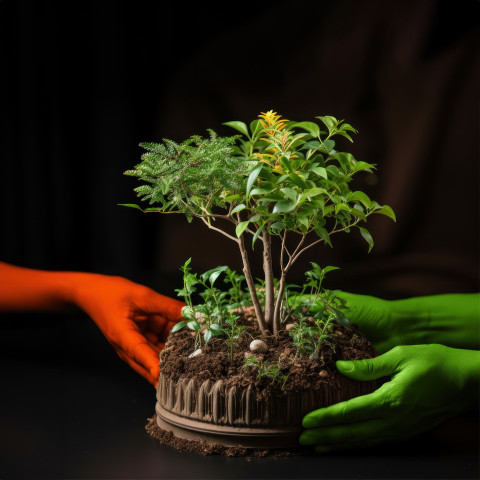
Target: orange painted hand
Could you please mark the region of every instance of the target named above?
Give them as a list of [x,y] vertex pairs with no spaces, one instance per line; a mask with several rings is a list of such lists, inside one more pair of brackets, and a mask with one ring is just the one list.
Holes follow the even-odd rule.
[[163,347],[170,330],[181,318],[181,310],[185,303],[162,295],[147,287],[135,283],[121,277],[114,277],[96,274],[77,273],[73,285],[73,301],[90,316],[122,359],[153,385],[157,384],[160,371],[159,364],[159,354]]

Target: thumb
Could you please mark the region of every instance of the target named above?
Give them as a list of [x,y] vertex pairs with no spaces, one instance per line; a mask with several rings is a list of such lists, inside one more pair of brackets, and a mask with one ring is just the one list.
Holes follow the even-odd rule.
[[352,379],[365,381],[378,379],[386,376],[390,376],[396,373],[398,364],[388,352],[372,359],[357,360],[353,361],[346,361],[340,360],[336,362],[336,366],[339,372],[345,376]]

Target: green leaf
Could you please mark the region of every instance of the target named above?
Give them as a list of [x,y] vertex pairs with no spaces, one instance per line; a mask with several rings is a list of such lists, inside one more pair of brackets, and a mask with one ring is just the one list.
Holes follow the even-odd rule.
[[297,198],[297,194],[294,189],[288,188],[282,188],[281,190],[291,201],[296,202]]
[[338,123],[338,121],[335,117],[331,116],[317,116],[316,118],[320,119],[326,126],[328,128],[330,135]]
[[364,221],[366,221],[366,217],[363,211],[361,206],[357,204],[355,204],[353,208],[350,211],[351,214],[357,218],[359,218]]
[[172,329],[171,328],[171,333],[173,333],[181,329],[187,325],[187,322],[183,321],[180,322],[174,325]]
[[223,266],[221,267],[217,267],[213,273],[209,276],[209,281],[211,285],[212,286],[220,275],[228,268],[227,266]]
[[355,202],[357,201],[361,203],[368,209],[372,206],[372,202],[368,196],[364,192],[360,191],[354,191],[356,192],[351,192],[347,194],[346,198],[348,202]]
[[143,212],[145,211],[139,206],[135,204],[118,204],[118,206],[123,206],[137,209]]
[[282,230],[286,228],[286,223],[284,222],[274,222],[271,226],[270,228],[274,230]]
[[195,320],[187,323],[187,327],[191,329],[192,330],[199,331],[200,327],[200,324]]
[[247,207],[243,204],[241,204],[237,206],[233,209],[231,213],[233,214],[241,211],[245,209]]
[[387,216],[396,222],[396,216],[393,210],[390,206],[386,205],[384,205],[379,209],[375,210],[374,213],[382,214]]
[[263,129],[263,127],[260,121],[261,120],[256,119],[258,120],[253,120],[250,124],[250,130],[252,134],[252,137],[255,137],[257,133],[261,132]]
[[371,173],[371,169],[375,169],[375,165],[366,162],[360,161],[356,163],[353,168],[353,173],[355,173],[362,170],[367,171]]
[[374,244],[373,239],[370,233],[367,229],[362,227],[358,227],[362,236],[367,242],[369,246],[369,248],[368,252],[370,252],[373,247]]
[[212,335],[217,335],[215,336],[221,335],[225,332],[224,331],[220,324],[212,324],[209,329],[212,333]]
[[230,195],[224,198],[224,201],[227,202],[232,202],[230,201],[235,200],[240,199],[240,195],[236,194],[232,195]]
[[259,236],[263,230],[263,225],[261,229],[260,227],[255,233],[252,240],[252,249],[254,249],[254,245]]
[[247,179],[246,195],[249,196],[250,192],[251,189],[259,174],[263,167],[262,165],[258,165],[250,174],[248,180]]
[[328,193],[325,189],[318,187],[314,187],[316,188],[307,189],[301,194],[307,197],[313,197],[322,194],[328,194]]
[[248,227],[249,221],[242,221],[244,222],[240,222],[236,227],[236,235],[238,239],[243,233],[246,229]]
[[315,228],[315,232],[318,236],[319,237],[324,240],[325,243],[332,247],[331,241],[328,233],[326,229],[322,227],[318,226],[320,227]]
[[322,269],[324,275],[330,272],[331,271],[338,270],[341,268],[334,266],[327,266]]
[[327,179],[328,179],[328,175],[326,169],[323,167],[315,167],[310,170],[312,171],[319,176],[324,178]]
[[287,213],[291,212],[295,209],[296,205],[295,203],[289,200],[284,200],[280,201],[274,206],[273,213]]
[[212,336],[212,333],[210,329],[207,330],[203,333],[205,343],[208,343]]
[[304,121],[306,122],[302,122],[294,123],[292,127],[295,128],[301,128],[309,132],[312,136],[319,137],[320,133],[320,129],[318,125],[316,123],[312,122]]
[[222,124],[225,125],[235,129],[245,135],[249,138],[250,138],[247,125],[245,123],[238,121],[229,121],[231,122],[226,122]]
[[333,150],[335,146],[335,141],[333,140],[325,140],[323,143],[324,146],[327,152],[330,154]]
[[261,188],[253,188],[250,193],[251,196],[256,195],[263,195],[271,193],[273,189]]
[[345,211],[349,212],[351,211],[351,207],[348,205],[344,203],[340,203],[336,205],[335,206],[335,215],[337,215],[339,211]]
[[305,183],[304,182],[295,172],[291,171],[288,175],[288,176],[292,181],[294,184],[303,189],[305,187]]

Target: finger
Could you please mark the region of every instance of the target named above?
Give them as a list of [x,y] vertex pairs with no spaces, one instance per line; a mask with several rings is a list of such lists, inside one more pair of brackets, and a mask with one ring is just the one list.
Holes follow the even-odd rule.
[[150,289],[150,294],[140,306],[144,312],[148,313],[161,315],[167,321],[177,322],[182,318],[181,313],[182,308],[185,306],[185,303],[180,301],[160,294]]
[[169,320],[162,316],[161,315],[153,314],[148,320],[147,328],[151,331],[157,334],[160,341],[165,342],[167,338],[170,331],[173,327],[181,319],[173,320]]
[[303,445],[317,446],[321,445],[328,446],[349,446],[362,443],[376,441],[379,443],[394,439],[394,434],[392,433],[391,422],[384,418],[369,421],[352,424],[337,425],[311,429],[303,432],[299,438],[299,443]]
[[159,361],[158,355],[153,345],[149,343],[145,337],[139,332],[137,327],[133,324],[129,328],[125,328],[121,331],[116,343],[125,353],[129,357],[148,371],[156,371]]
[[142,343],[138,343],[132,347],[129,351],[126,351],[127,355],[138,364],[140,365],[152,373],[156,372],[159,367],[159,360],[158,353],[155,348],[144,340]]
[[139,374],[155,387],[158,382],[158,376],[155,377],[150,371],[146,370],[143,366],[138,364],[129,357],[126,353],[119,349],[117,353],[121,359],[127,363],[133,370]]
[[305,428],[326,427],[326,426],[350,423],[356,423],[362,421],[370,420],[382,417],[389,408],[383,400],[383,395],[378,394],[377,391],[370,394],[361,396],[323,408],[314,411],[309,413],[303,418],[302,425]]
[[398,371],[399,365],[399,359],[397,354],[392,349],[384,354],[370,359],[350,361],[344,361],[340,360],[336,362],[336,366],[339,372],[348,377],[353,379],[365,381],[378,379],[382,377],[394,375]]

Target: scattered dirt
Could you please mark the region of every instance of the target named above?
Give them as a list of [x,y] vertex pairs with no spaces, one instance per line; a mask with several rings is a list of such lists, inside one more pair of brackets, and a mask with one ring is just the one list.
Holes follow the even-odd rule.
[[220,445],[213,445],[206,442],[193,441],[179,438],[174,436],[171,432],[167,432],[159,427],[156,422],[156,416],[149,419],[145,428],[150,437],[158,441],[162,444],[176,449],[183,452],[199,454],[206,456],[211,455],[239,456],[248,458],[251,457],[267,457],[276,458],[296,456],[306,456],[314,454],[312,447],[301,447],[294,449],[248,449],[240,446],[232,447],[228,447]]

